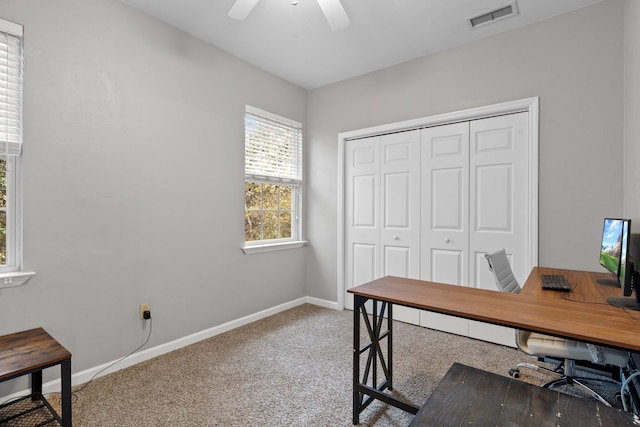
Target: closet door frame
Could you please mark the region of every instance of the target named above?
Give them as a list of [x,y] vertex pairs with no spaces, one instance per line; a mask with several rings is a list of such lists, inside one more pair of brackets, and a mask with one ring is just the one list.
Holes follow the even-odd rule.
[[529,126],[528,125],[529,137],[528,170],[529,176],[529,209],[528,216],[529,220],[527,232],[528,242],[527,254],[525,261],[529,270],[538,264],[538,207],[539,121],[539,97],[533,97],[442,114],[416,119],[339,133],[338,138],[338,235],[337,262],[337,300],[338,309],[344,309],[346,297],[345,278],[345,256],[346,252],[345,243],[345,157],[346,141],[379,135],[459,122],[486,118],[506,114],[521,112],[528,112]]

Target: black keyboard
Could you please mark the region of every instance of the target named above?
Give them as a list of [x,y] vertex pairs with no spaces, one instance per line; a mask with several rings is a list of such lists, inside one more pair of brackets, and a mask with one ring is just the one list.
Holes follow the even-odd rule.
[[541,277],[541,283],[542,289],[550,290],[565,291],[570,291],[571,288],[565,276],[561,275],[556,275],[543,274]]

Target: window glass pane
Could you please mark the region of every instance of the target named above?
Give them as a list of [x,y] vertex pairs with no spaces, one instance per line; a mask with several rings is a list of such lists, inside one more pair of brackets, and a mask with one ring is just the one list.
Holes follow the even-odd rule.
[[7,187],[6,160],[0,160],[0,208],[7,208],[7,196],[6,191]]
[[254,212],[253,211],[245,213],[245,241],[251,241],[262,240],[262,216],[260,211]]
[[245,210],[257,210],[261,209],[262,203],[262,185],[258,183],[252,182],[245,182]]
[[6,264],[7,253],[6,252],[6,212],[0,210],[0,266],[5,266]]
[[280,215],[280,237],[283,238],[290,238],[291,236],[291,221],[292,215],[290,211],[286,212],[281,212]]
[[263,239],[275,239],[279,238],[279,223],[278,212],[266,211],[264,212],[263,235]]
[[263,184],[263,210],[277,210],[279,205],[279,190],[280,186],[272,184]]
[[279,209],[282,210],[290,210],[292,205],[291,204],[291,200],[292,188],[289,186],[281,186],[280,193],[280,200]]

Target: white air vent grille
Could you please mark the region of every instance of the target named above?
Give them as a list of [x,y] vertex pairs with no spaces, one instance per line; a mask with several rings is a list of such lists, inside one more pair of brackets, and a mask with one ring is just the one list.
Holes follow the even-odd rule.
[[515,2],[514,2],[502,7],[494,10],[468,19],[471,28],[475,28],[489,24],[498,20],[517,15],[518,13],[517,6]]

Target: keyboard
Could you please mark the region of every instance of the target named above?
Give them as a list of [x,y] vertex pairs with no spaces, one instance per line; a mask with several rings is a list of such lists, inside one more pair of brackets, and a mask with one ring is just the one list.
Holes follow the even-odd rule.
[[565,291],[570,291],[571,287],[568,282],[565,276],[561,275],[549,274],[542,274],[541,277],[541,285],[542,289],[550,290]]

